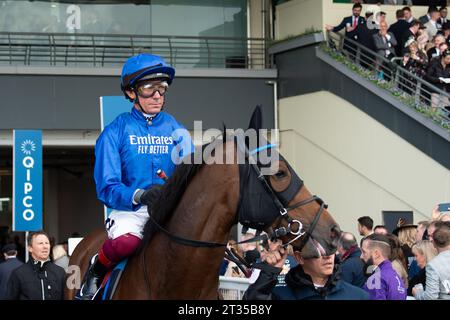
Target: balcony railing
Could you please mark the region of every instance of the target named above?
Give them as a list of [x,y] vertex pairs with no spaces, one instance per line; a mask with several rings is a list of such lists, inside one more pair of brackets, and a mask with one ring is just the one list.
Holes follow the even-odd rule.
[[327,44],[332,54],[339,60],[343,62],[359,74],[383,88],[389,91],[401,101],[432,120],[448,130],[450,130],[450,96],[448,92],[444,91],[407,70],[401,66],[401,62],[402,58],[396,57],[393,59],[389,60],[373,51],[339,33],[327,32]]
[[0,65],[28,65],[103,67],[121,65],[128,57],[142,52],[146,52],[162,56],[171,64],[178,67],[193,68],[232,68],[263,69],[269,67],[266,55],[266,39],[258,38],[206,37],[170,36],[82,34],[52,33],[36,33],[0,32]]

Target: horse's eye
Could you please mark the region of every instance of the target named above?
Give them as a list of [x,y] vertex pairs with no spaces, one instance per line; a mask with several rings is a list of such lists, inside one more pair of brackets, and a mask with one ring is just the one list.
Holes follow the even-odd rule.
[[282,178],[286,176],[285,172],[283,171],[278,171],[275,175],[276,178]]

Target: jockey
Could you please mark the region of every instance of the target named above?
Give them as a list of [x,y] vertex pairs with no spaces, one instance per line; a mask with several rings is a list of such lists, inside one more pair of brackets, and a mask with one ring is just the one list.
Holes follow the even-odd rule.
[[126,98],[134,104],[130,113],[122,113],[110,124],[104,128],[96,143],[95,152],[96,156],[94,174],[98,198],[108,207],[113,209],[105,224],[108,237],[93,260],[80,293],[82,299],[90,300],[95,296],[104,276],[115,264],[134,253],[142,238],[142,230],[148,218],[147,206],[150,198],[149,191],[152,186],[165,183],[156,173],[161,168],[169,177],[182,157],[193,152],[194,148],[188,131],[168,113],[162,111],[168,89],[174,78],[175,69],[169,65],[159,56],[147,54],[139,54],[128,59],[124,64],[121,75],[121,88]]

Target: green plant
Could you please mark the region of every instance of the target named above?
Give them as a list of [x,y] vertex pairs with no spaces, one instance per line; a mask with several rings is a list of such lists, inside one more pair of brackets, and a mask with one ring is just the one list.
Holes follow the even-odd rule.
[[450,121],[445,119],[442,115],[443,111],[439,109],[434,110],[424,103],[415,97],[407,94],[403,91],[399,89],[393,81],[389,82],[379,80],[377,76],[376,72],[368,70],[358,65],[340,52],[329,48],[325,42],[319,45],[320,50],[326,53],[336,61],[344,65],[349,69],[356,73],[363,78],[375,85],[387,91],[397,99],[404,104],[422,114],[445,129],[450,131]]
[[309,27],[311,28],[304,29],[306,30],[302,33],[294,35],[291,34],[281,39],[274,40],[270,40],[269,43],[269,47],[283,42],[289,41],[306,36],[311,34],[320,33],[323,31],[321,30],[316,29],[313,27]]

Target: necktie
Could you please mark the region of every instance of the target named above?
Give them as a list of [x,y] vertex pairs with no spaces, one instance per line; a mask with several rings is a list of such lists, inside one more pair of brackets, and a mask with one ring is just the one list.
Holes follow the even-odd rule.
[[357,18],[356,17],[352,18],[354,19],[353,24],[353,28],[356,28],[357,24]]

